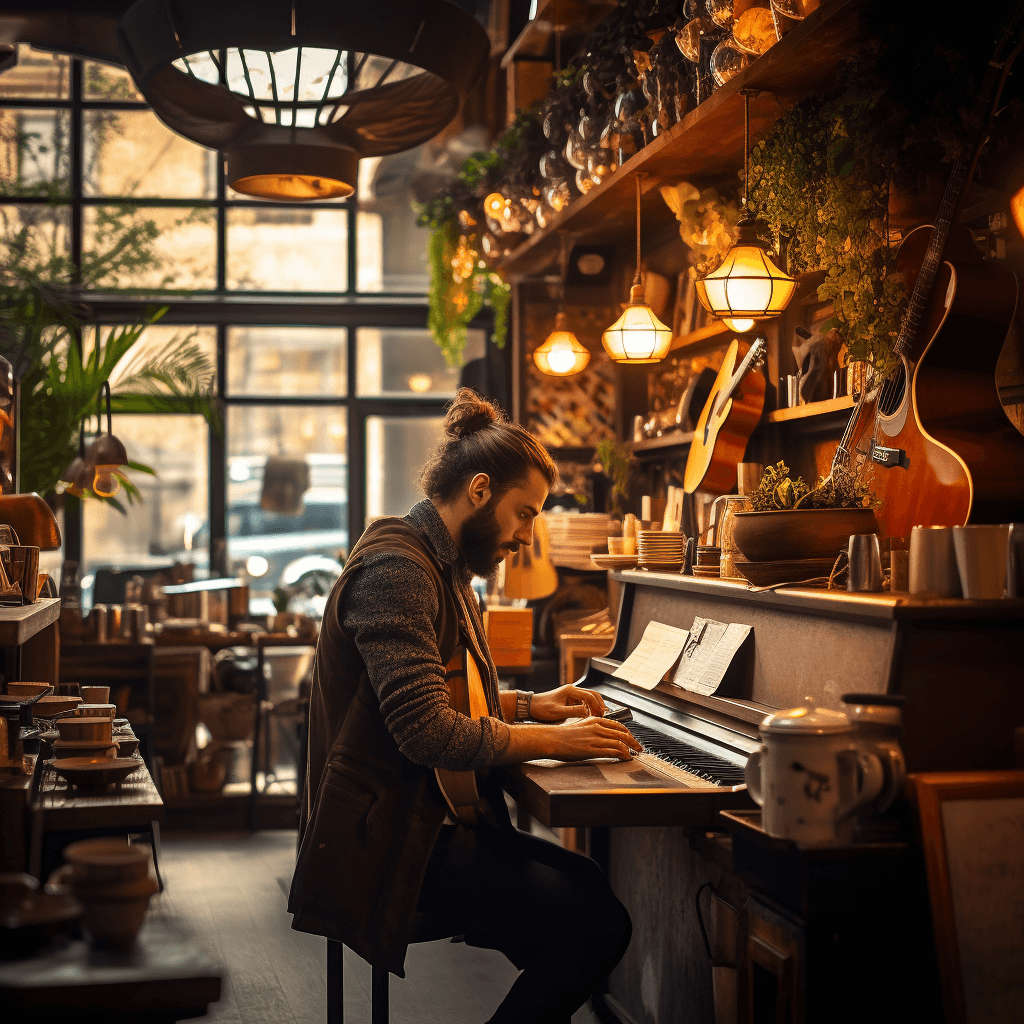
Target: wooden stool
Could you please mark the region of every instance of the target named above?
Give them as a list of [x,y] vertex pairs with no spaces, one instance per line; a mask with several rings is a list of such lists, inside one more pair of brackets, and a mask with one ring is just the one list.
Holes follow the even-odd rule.
[[[344,1008],[343,1004],[344,944],[337,940],[327,939],[327,1014],[328,1024],[344,1024]],[[389,971],[375,966],[371,968],[371,1024],[389,1024]],[[460,930],[446,923],[417,912],[414,918],[409,943],[414,943],[440,940],[459,934]]]

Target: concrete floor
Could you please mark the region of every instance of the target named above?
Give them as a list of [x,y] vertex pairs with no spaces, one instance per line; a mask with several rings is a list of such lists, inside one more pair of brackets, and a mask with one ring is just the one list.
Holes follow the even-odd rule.
[[[285,895],[294,863],[295,833],[287,830],[225,835],[185,834],[164,836],[161,866],[167,889],[155,900],[194,928],[197,938],[226,969],[221,998],[204,1020],[227,1024],[321,1024],[326,1022],[326,940],[291,930]],[[412,945],[408,954],[405,979],[391,978],[391,1021],[395,1024],[482,1024],[487,1021],[516,977],[516,969],[499,953],[447,941]],[[370,1021],[370,968],[358,956],[346,949],[345,974],[345,1021],[357,1024]],[[598,1024],[588,1006],[573,1016],[573,1024]]]

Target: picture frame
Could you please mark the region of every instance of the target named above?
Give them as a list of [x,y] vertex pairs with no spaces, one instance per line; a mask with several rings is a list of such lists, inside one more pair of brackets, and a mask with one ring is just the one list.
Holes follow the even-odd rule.
[[925,773],[908,776],[907,788],[916,813],[931,903],[936,950],[946,1021],[952,1024],[995,1024],[1024,1018],[1024,972],[1019,970],[1024,916],[1024,771],[1001,771]]

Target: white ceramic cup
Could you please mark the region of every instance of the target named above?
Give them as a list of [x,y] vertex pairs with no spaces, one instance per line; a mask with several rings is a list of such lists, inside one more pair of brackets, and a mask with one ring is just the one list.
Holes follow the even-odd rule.
[[953,528],[942,526],[916,526],[912,528],[909,553],[909,589],[912,594],[924,593],[948,597],[957,597],[962,594],[953,539]]
[[960,581],[964,597],[971,599],[1002,599],[1006,588],[1008,552],[1010,533],[1009,524],[997,525],[970,525],[953,528],[953,536]]

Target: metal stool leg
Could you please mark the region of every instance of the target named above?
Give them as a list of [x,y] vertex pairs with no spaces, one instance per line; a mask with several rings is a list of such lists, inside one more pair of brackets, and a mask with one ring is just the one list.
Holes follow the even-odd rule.
[[338,940],[327,939],[327,1018],[328,1024],[344,1024],[343,988],[344,956],[344,944]]
[[389,980],[390,976],[388,970],[373,967],[371,979],[371,1024],[389,1024]]

